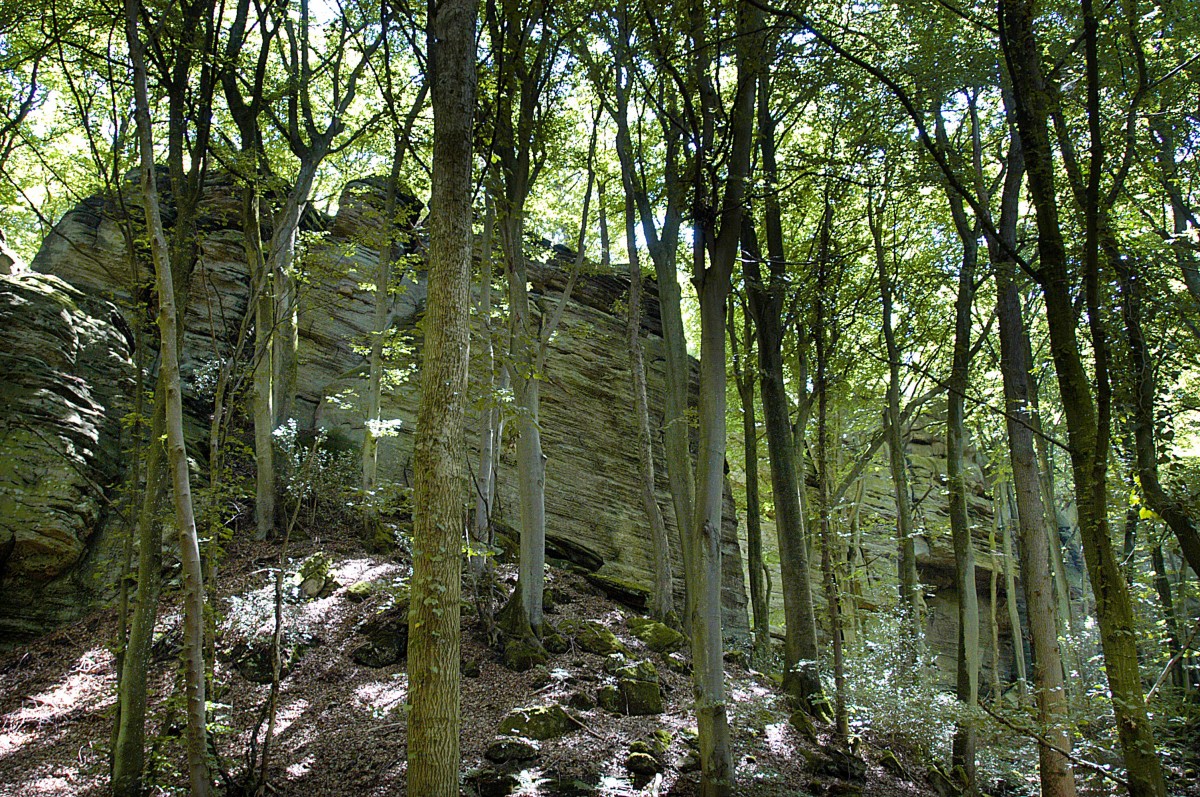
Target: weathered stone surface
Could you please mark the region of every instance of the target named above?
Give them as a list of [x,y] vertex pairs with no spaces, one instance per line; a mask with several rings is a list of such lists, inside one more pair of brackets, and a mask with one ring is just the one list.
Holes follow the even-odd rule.
[[646,618],[634,617],[629,620],[630,631],[651,650],[657,653],[664,654],[679,650],[686,643],[687,639],[683,634],[662,623]]
[[588,652],[601,655],[626,652],[626,647],[605,625],[597,621],[588,620],[582,623],[576,633],[576,642],[580,648]]
[[378,668],[394,665],[406,656],[409,630],[408,619],[409,607],[406,593],[402,599],[398,598],[392,606],[377,613],[363,622],[357,629],[358,633],[365,637],[365,641],[351,651],[351,658],[357,663],[367,667]]
[[[546,505],[548,550],[579,567],[649,588],[653,578],[652,553],[638,485],[636,453],[628,442],[636,437],[624,343],[624,320],[612,310],[627,290],[627,280],[619,275],[585,275],[577,286],[549,350],[541,397],[541,420],[546,466]],[[307,280],[299,299],[297,420],[302,427],[321,425],[353,446],[362,436],[366,365],[363,349],[373,325],[374,293],[368,289],[378,262],[380,182],[367,181],[349,185],[334,220],[310,212],[302,227],[313,233],[328,231],[309,240],[300,266]],[[212,174],[199,212],[200,259],[193,273],[184,318],[183,372],[193,439],[201,433],[206,416],[210,378],[220,360],[229,356],[247,307],[248,281],[240,230],[240,193],[230,177]],[[36,271],[58,275],[90,295],[112,299],[135,327],[146,318],[133,299],[147,295],[151,275],[129,263],[116,204],[94,197],[81,203],[59,221],[31,266]],[[412,440],[418,399],[415,375],[410,375],[394,390],[385,391],[383,418],[399,427],[397,434],[380,442],[380,475],[403,483],[411,479]],[[748,635],[746,597],[731,494],[727,489],[723,532],[723,626],[727,635],[740,639]],[[397,337],[419,344],[419,322],[425,303],[424,275],[410,271],[398,276],[387,323]],[[662,423],[664,357],[653,282],[648,284],[643,325],[652,423]],[[548,312],[557,301],[565,280],[562,261],[529,264],[534,313]],[[517,483],[512,440],[506,440],[499,473],[497,520],[511,525],[517,521]],[[678,534],[670,511],[666,519],[675,567],[676,600],[682,606],[683,586]],[[670,507],[666,468],[658,449],[659,504]],[[393,361],[398,368],[417,364],[415,349]],[[169,194],[164,195],[167,222],[172,220]],[[548,261],[564,255],[547,249]]]
[[522,737],[504,736],[493,741],[486,750],[484,755],[490,761],[499,764],[515,761],[524,761],[536,758],[540,751],[540,743],[536,740]]
[[597,694],[597,701],[601,708],[614,713],[635,716],[659,714],[664,710],[664,703],[657,669],[647,660],[619,667],[615,670],[616,682],[602,687]]
[[498,731],[499,735],[525,737],[539,741],[544,741],[560,737],[578,728],[577,724],[563,708],[555,703],[547,706],[517,708],[510,711],[501,722]]
[[113,305],[91,298],[54,277],[22,271],[12,276],[0,275],[0,453],[0,640],[28,635],[80,615],[108,586],[94,568],[110,554],[95,543],[106,523],[116,519],[110,502],[117,496],[110,488],[124,475],[120,419],[128,410],[125,397],[132,392],[134,368],[130,359],[130,345]]

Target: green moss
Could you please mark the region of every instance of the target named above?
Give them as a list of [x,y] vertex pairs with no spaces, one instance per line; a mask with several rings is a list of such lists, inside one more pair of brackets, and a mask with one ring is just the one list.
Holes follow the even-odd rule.
[[633,617],[628,620],[632,634],[643,642],[649,649],[657,653],[664,654],[681,649],[687,640],[683,634],[662,623],[643,617]]
[[548,706],[515,708],[500,723],[498,733],[503,736],[519,736],[541,741],[557,738],[579,727],[562,707],[555,703]]

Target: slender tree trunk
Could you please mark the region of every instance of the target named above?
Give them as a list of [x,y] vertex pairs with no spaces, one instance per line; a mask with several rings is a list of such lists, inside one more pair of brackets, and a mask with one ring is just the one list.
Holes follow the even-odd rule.
[[[628,205],[625,215],[626,239],[630,262],[629,267],[630,280],[627,330],[632,388],[638,434],[639,473],[643,505],[651,533],[655,575],[650,609],[653,617],[663,622],[678,621],[674,616],[672,567],[667,533],[663,517],[657,501],[653,449],[642,347],[640,339],[642,278],[635,231],[634,209]],[[600,219],[606,219],[602,199],[600,205]]]
[[160,370],[150,427],[150,442],[146,450],[146,482],[137,524],[138,550],[137,589],[120,679],[112,765],[112,789],[115,797],[140,797],[145,759],[145,717],[147,705],[147,678],[161,586],[162,556],[162,533],[159,514],[167,489],[165,450],[161,442],[165,435],[165,402],[167,394]]
[[873,238],[882,305],[882,326],[889,368],[886,408],[888,427],[889,466],[894,488],[897,517],[899,597],[903,623],[903,643],[908,666],[915,669],[925,610],[923,595],[916,564],[912,501],[907,472],[907,461],[900,407],[900,354],[893,327],[893,284],[888,271],[883,241],[883,213],[886,207],[881,203],[872,216],[870,225]]
[[754,326],[751,312],[746,301],[742,305],[743,334],[740,342],[736,331],[735,306],[731,296],[728,323],[732,352],[732,363],[742,411],[745,472],[747,551],[749,586],[754,632],[753,658],[757,667],[764,667],[769,660],[771,641],[769,615],[769,598],[766,587],[766,572],[763,560],[758,468],[759,461],[755,401],[755,372],[752,368]]
[[780,208],[775,188],[777,171],[773,119],[770,112],[770,80],[765,68],[759,78],[759,95],[756,106],[759,129],[758,141],[767,188],[764,209],[770,279],[769,285],[764,284],[760,266],[761,255],[752,220],[743,220],[742,243],[749,305],[756,324],[763,411],[772,479],[772,495],[775,507],[785,613],[785,656],[784,689],[816,717],[827,713],[819,671],[819,655],[815,615],[812,601],[808,552],[805,530],[805,508],[800,501],[802,478],[798,476],[788,397],[783,369],[783,312],[788,282]]
[[845,670],[840,591],[834,563],[835,549],[834,530],[832,526],[831,485],[828,419],[829,379],[828,356],[826,352],[822,304],[818,307],[815,339],[817,359],[817,369],[815,389],[817,396],[817,440],[818,504],[820,529],[822,578],[830,623],[830,634],[832,642],[835,686],[835,727],[838,738],[845,743],[849,737],[849,726],[846,702]]
[[955,308],[955,331],[951,372],[947,384],[947,411],[946,444],[949,515],[955,560],[955,582],[958,595],[958,620],[956,696],[967,708],[967,718],[956,727],[952,748],[952,766],[963,768],[969,793],[977,793],[976,772],[976,731],[971,714],[978,700],[979,648],[979,619],[974,547],[968,510],[965,468],[965,395],[968,384],[971,341],[971,314],[974,296],[974,278],[978,247],[978,233],[967,221],[961,197],[952,193],[949,199],[963,249]]
[[1027,672],[1024,642],[1024,633],[1017,601],[1017,586],[1016,581],[1017,561],[1013,543],[1013,529],[1017,522],[1013,508],[1012,487],[1007,482],[1002,485],[1004,508],[1004,522],[1002,526],[1002,551],[1004,563],[1006,606],[1011,632],[1014,660],[1017,676],[1018,697],[1020,701],[1024,700],[1029,681]]
[[1098,84],[1095,55],[1096,21],[1089,0],[1082,3],[1093,160],[1087,192],[1083,272],[1093,355],[1096,361],[1096,398],[1092,393],[1093,379],[1086,373],[1076,334],[1075,314],[1068,284],[1067,255],[1059,223],[1052,150],[1047,127],[1047,91],[1041,69],[1041,52],[1034,36],[1034,10],[1029,0],[1000,0],[1001,41],[1013,80],[1017,119],[1037,221],[1039,264],[1037,276],[1043,290],[1053,358],[1067,426],[1085,559],[1096,600],[1097,617],[1118,732],[1133,797],[1162,797],[1165,793],[1161,767],[1145,707],[1133,627],[1132,605],[1109,539],[1107,480],[1110,395],[1107,367],[1107,347],[1099,302],[1099,271],[1097,245],[1097,203],[1100,169],[1096,156],[1099,151]]
[[276,523],[277,478],[273,434],[276,419],[273,390],[273,339],[275,325],[272,283],[261,246],[260,205],[257,183],[253,183],[245,188],[243,211],[243,239],[251,269],[255,342],[253,369],[253,408],[256,480],[256,540],[265,540],[273,534]]
[[[785,615],[785,653],[784,690],[815,716],[825,716],[827,712],[819,671],[819,653],[807,547],[804,534],[803,511],[800,503],[788,400],[782,365],[782,311],[784,280],[773,273],[770,290],[763,285],[753,228],[748,223],[743,233],[744,247],[748,254],[744,259],[750,305],[756,321],[763,410],[772,481],[772,496],[775,508]],[[816,334],[822,333],[818,322]]]
[[432,797],[456,797],[459,793],[460,742],[460,599],[462,560],[460,553],[466,517],[464,502],[465,423],[470,335],[469,301],[472,254],[471,207],[472,133],[476,94],[475,30],[477,5],[469,0],[438,0],[430,5],[428,39],[434,115],[433,184],[430,205],[430,248],[424,358],[414,455],[414,548],[408,656],[411,710],[408,726],[408,793]]
[[205,797],[210,791],[210,776],[207,763],[204,646],[204,587],[197,533],[192,505],[183,420],[179,365],[179,334],[171,260],[162,223],[157,192],[149,97],[143,47],[138,30],[139,0],[126,0],[126,30],[134,76],[135,111],[141,166],[141,188],[156,276],[161,348],[160,386],[165,392],[164,415],[169,469],[173,488],[175,519],[179,534],[183,595],[183,648],[187,710],[188,775],[192,797]]

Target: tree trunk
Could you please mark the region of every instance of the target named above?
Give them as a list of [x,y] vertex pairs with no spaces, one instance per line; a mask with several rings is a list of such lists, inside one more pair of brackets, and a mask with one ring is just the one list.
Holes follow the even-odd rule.
[[457,797],[459,792],[460,746],[460,630],[461,549],[465,522],[463,463],[467,454],[464,437],[470,336],[469,301],[472,254],[471,205],[472,133],[476,94],[475,28],[476,4],[467,0],[441,0],[430,5],[428,39],[434,115],[433,183],[430,204],[430,247],[424,357],[414,454],[414,516],[412,593],[408,655],[411,710],[408,725],[408,793],[433,797]]
[[[625,216],[626,239],[630,262],[629,266],[630,282],[628,306],[627,338],[630,360],[631,381],[638,434],[638,454],[642,499],[651,534],[654,566],[654,580],[650,610],[653,617],[662,622],[678,621],[674,616],[672,567],[667,533],[663,517],[657,501],[653,449],[642,347],[640,339],[642,278],[636,239],[633,205],[627,205]],[[600,219],[606,219],[604,205],[600,202]]]
[[165,402],[167,394],[161,374],[156,387],[149,442],[146,451],[146,482],[137,524],[138,546],[137,590],[119,683],[111,778],[114,797],[139,797],[142,793],[142,777],[145,764],[145,716],[147,705],[147,678],[161,586],[162,556],[162,532],[159,515],[167,486],[163,439],[165,435]]
[[893,284],[888,272],[883,240],[883,213],[886,206],[881,203],[872,214],[870,224],[873,238],[882,305],[882,325],[889,369],[886,408],[888,429],[889,465],[894,488],[897,516],[899,597],[903,626],[902,643],[909,668],[915,669],[925,610],[924,601],[916,563],[912,502],[907,473],[907,461],[900,409],[900,354],[893,327]]
[[[1133,628],[1132,604],[1112,548],[1107,513],[1107,467],[1110,397],[1106,358],[1107,347],[1100,308],[1097,245],[1097,207],[1093,201],[1086,202],[1084,262],[1085,289],[1096,369],[1097,399],[1092,396],[1092,379],[1086,372],[1076,334],[1075,314],[1068,283],[1067,255],[1059,223],[1052,150],[1047,127],[1047,92],[1041,69],[1041,52],[1034,36],[1034,10],[1029,0],[1000,0],[1001,41],[1013,80],[1017,122],[1027,165],[1030,195],[1036,211],[1039,263],[1037,278],[1043,289],[1053,359],[1066,418],[1084,554],[1095,597],[1098,623],[1115,717],[1132,797],[1162,797],[1165,793],[1161,767],[1145,708]],[[1096,20],[1089,0],[1083,2],[1093,156],[1099,148],[1095,52]],[[1097,198],[1100,169],[1094,158],[1087,191],[1091,200]]]
[[753,658],[756,667],[764,667],[769,662],[771,643],[769,613],[769,599],[766,586],[766,574],[762,551],[761,513],[758,470],[759,461],[755,401],[755,372],[750,363],[754,355],[752,314],[747,303],[742,302],[743,336],[739,342],[736,328],[735,305],[731,297],[729,305],[728,322],[735,382],[738,389],[742,413],[745,472],[747,555],[750,599],[754,632]]
[[134,76],[135,112],[141,171],[141,189],[156,276],[161,349],[160,386],[165,392],[164,414],[168,460],[174,499],[175,521],[178,528],[182,570],[183,608],[183,649],[187,713],[188,778],[192,797],[206,797],[210,789],[210,777],[207,759],[204,648],[204,587],[197,533],[192,505],[183,420],[179,365],[179,334],[172,266],[162,222],[157,191],[149,97],[143,46],[138,31],[139,3],[135,0],[126,0],[126,30]]
[[1004,519],[1002,526],[1002,551],[1004,563],[1006,606],[1009,621],[1015,668],[1017,673],[1018,700],[1023,702],[1029,682],[1027,671],[1023,629],[1017,599],[1016,572],[1017,565],[1013,542],[1013,530],[1015,523],[1011,485],[1006,482],[1001,485]]
[[759,81],[757,108],[760,153],[767,190],[764,204],[770,284],[764,284],[760,266],[761,256],[753,224],[749,219],[743,221],[742,246],[747,255],[743,262],[750,308],[757,328],[759,374],[762,385],[763,414],[770,462],[785,612],[785,653],[784,690],[815,716],[826,716],[827,710],[820,679],[816,621],[812,600],[804,508],[799,498],[802,479],[798,476],[790,414],[790,406],[783,370],[783,311],[788,282],[780,209],[775,188],[777,171],[773,119],[770,113],[770,80],[764,69]]
[[974,278],[978,248],[978,233],[967,221],[961,197],[950,192],[949,200],[963,249],[956,299],[952,367],[947,383],[946,457],[949,515],[955,562],[955,584],[958,595],[958,618],[956,685],[956,696],[968,709],[966,717],[956,728],[952,749],[952,766],[961,767],[965,775],[968,793],[977,793],[976,772],[976,730],[971,716],[978,699],[979,649],[979,627],[978,596],[975,573],[975,555],[968,509],[965,467],[965,397],[969,376]]

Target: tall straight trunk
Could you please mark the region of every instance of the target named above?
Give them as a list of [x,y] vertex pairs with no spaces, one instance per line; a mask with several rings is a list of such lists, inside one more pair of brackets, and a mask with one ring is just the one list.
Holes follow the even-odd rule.
[[761,510],[758,471],[759,460],[755,400],[756,369],[752,368],[754,326],[750,309],[746,302],[742,302],[743,333],[740,342],[737,333],[734,302],[731,296],[728,314],[728,324],[735,381],[741,403],[745,473],[747,557],[750,599],[754,633],[753,659],[756,667],[763,667],[769,662],[771,642],[766,574],[762,549]]
[[1015,667],[1017,675],[1018,699],[1024,701],[1029,681],[1027,671],[1024,641],[1025,637],[1017,600],[1017,559],[1014,549],[1014,527],[1018,522],[1014,516],[1020,510],[1014,510],[1013,488],[1007,481],[1002,486],[1004,521],[1002,528],[1002,550],[1004,566],[1006,606],[1009,621]]
[[276,420],[273,390],[273,337],[275,324],[272,279],[267,270],[261,243],[260,201],[257,184],[253,182],[244,189],[243,210],[243,238],[251,273],[255,339],[253,370],[253,410],[256,480],[255,506],[256,538],[259,542],[272,536],[276,523],[277,478],[273,434]]
[[[726,391],[725,309],[740,237],[753,143],[755,97],[759,68],[762,11],[746,2],[737,3],[736,90],[729,114],[727,175],[722,187],[705,184],[703,169],[697,169],[693,201],[699,222],[693,234],[693,282],[699,299],[701,356],[698,412],[699,438],[693,519],[684,543],[690,549],[687,575],[695,702],[702,768],[700,793],[705,797],[724,797],[733,793],[734,768],[724,685],[723,640],[721,630],[721,536],[726,436]],[[707,31],[711,20],[708,9],[696,1],[689,7],[693,53],[690,66],[700,95],[699,139],[694,157],[703,165],[714,148],[715,118],[719,103],[712,76]],[[703,209],[720,195],[719,212],[715,218]]]
[[[499,401],[496,391],[496,370],[492,318],[493,240],[495,224],[495,206],[488,198],[481,241],[480,270],[480,335],[482,347],[481,370],[482,389],[486,404],[481,416],[480,439],[480,464],[474,492],[475,510],[471,536],[473,549],[469,561],[477,591],[489,567],[489,559],[484,552],[492,542],[491,525],[496,482],[495,469],[501,419]],[[490,622],[491,598],[477,595],[486,622]]]
[[188,776],[192,797],[204,797],[209,793],[211,780],[207,762],[204,648],[204,587],[197,531],[193,511],[184,431],[179,363],[179,328],[171,260],[161,217],[156,181],[153,138],[144,51],[138,30],[139,0],[127,0],[125,5],[126,31],[134,77],[135,113],[140,159],[141,189],[156,277],[161,354],[160,386],[165,392],[164,418],[176,524],[178,528],[182,576],[184,618],[183,626],[187,728]]
[[993,502],[994,519],[989,534],[989,553],[991,568],[989,583],[989,596],[990,602],[989,625],[991,644],[991,697],[993,701],[999,700],[1001,696],[999,630],[998,605],[998,584],[1002,565],[997,544],[997,531],[1000,527],[1001,505],[994,497]]
[[[978,232],[968,221],[961,197],[949,191],[951,210],[963,249],[956,297],[952,367],[947,383],[946,461],[949,514],[955,561],[955,583],[958,596],[958,619],[956,681],[956,697],[969,709],[966,718],[957,725],[952,747],[952,766],[962,767],[969,792],[976,793],[976,730],[971,714],[978,700],[979,648],[979,619],[974,546],[968,509],[965,467],[965,398],[969,375],[971,340],[971,315],[974,297],[974,278],[978,252]],[[974,140],[978,142],[977,127],[973,126]]]
[[827,713],[820,678],[816,623],[809,580],[809,562],[805,528],[805,509],[800,500],[801,479],[797,474],[796,451],[791,430],[790,407],[783,370],[784,305],[789,288],[779,199],[776,192],[777,174],[774,127],[770,104],[771,81],[765,68],[759,78],[759,92],[756,109],[759,131],[758,139],[765,185],[764,215],[770,283],[764,284],[760,266],[761,256],[752,220],[743,220],[742,244],[750,308],[756,322],[763,411],[771,470],[785,612],[785,654],[784,689],[816,717]]
[[902,642],[908,665],[915,668],[925,608],[916,562],[912,501],[907,472],[907,460],[900,406],[900,353],[893,326],[893,283],[889,274],[883,240],[883,214],[887,206],[882,202],[869,217],[874,247],[882,307],[882,326],[887,356],[889,376],[886,401],[888,429],[889,467],[894,488],[898,545],[898,574],[900,607],[902,618]]
[[[637,247],[633,207],[628,207],[625,214],[626,240],[629,253],[630,284],[628,306],[627,333],[632,388],[638,436],[638,450],[639,472],[642,500],[651,534],[654,568],[654,579],[650,609],[653,617],[664,622],[674,620],[673,579],[668,536],[662,514],[657,502],[653,453],[653,439],[650,426],[646,379],[640,335],[642,279],[640,262]],[[600,206],[600,219],[606,219],[602,200]]]
[[825,344],[823,303],[818,302],[815,340],[817,360],[815,387],[817,397],[817,439],[818,503],[821,549],[822,578],[829,617],[833,654],[835,693],[834,719],[837,736],[843,743],[849,739],[849,727],[846,700],[845,668],[840,589],[834,562],[836,541],[832,521],[831,485],[828,419],[829,387],[828,381],[829,364]]
[[[1154,577],[1155,590],[1159,601],[1166,632],[1168,651],[1172,657],[1180,656],[1182,650],[1178,619],[1175,608],[1170,580],[1167,572],[1161,542],[1151,546],[1151,555]],[[1173,686],[1180,689],[1187,689],[1189,685],[1184,662],[1180,661],[1171,674]]]
[[784,690],[816,717],[827,713],[819,672],[819,653],[807,547],[804,535],[803,510],[800,503],[788,399],[782,365],[782,310],[785,282],[783,273],[776,275],[773,265],[770,288],[763,284],[753,227],[747,223],[743,233],[749,302],[756,321],[758,348],[758,368],[762,385],[762,404],[770,465],[785,614],[785,649]]
[[374,282],[373,313],[368,360],[368,378],[361,462],[361,484],[363,507],[363,539],[370,548],[380,543],[378,503],[375,496],[377,484],[377,465],[383,369],[383,354],[391,297],[392,269],[398,255],[395,227],[397,189],[404,147],[398,134],[394,139],[392,165],[386,190],[383,216],[384,234],[380,241]]
[[466,483],[463,465],[466,455],[464,431],[467,399],[470,334],[469,303],[472,251],[472,133],[476,94],[475,30],[477,5],[469,0],[439,0],[429,5],[428,38],[434,117],[433,179],[430,206],[430,248],[424,356],[414,455],[414,516],[412,596],[408,653],[411,711],[408,724],[408,793],[433,797],[456,797],[459,793],[460,745],[460,598],[462,565],[461,548],[466,517],[463,504]]
[[1034,34],[1034,9],[1029,0],[1000,0],[1001,41],[1013,80],[1017,123],[1026,160],[1030,194],[1036,211],[1039,263],[1036,275],[1043,289],[1052,354],[1066,421],[1085,559],[1093,589],[1112,703],[1132,797],[1162,797],[1165,793],[1161,765],[1146,711],[1139,669],[1131,601],[1109,538],[1107,471],[1111,390],[1107,368],[1107,347],[1099,298],[1098,228],[1098,189],[1101,176],[1096,41],[1097,22],[1089,0],[1082,0],[1092,161],[1084,205],[1085,243],[1082,269],[1095,370],[1096,395],[1092,394],[1093,380],[1085,369],[1076,333],[1075,314],[1069,286],[1067,254],[1059,223],[1052,148],[1048,132],[1047,90],[1041,68],[1041,52]]
[[[663,192],[666,202],[661,225],[634,158],[633,140],[629,127],[629,94],[633,57],[630,53],[629,9],[623,8],[618,17],[618,35],[613,43],[616,77],[613,88],[615,103],[612,114],[616,127],[616,147],[627,201],[637,208],[645,241],[655,270],[665,353],[664,413],[662,433],[668,480],[685,573],[689,570],[689,548],[684,542],[686,530],[691,522],[695,488],[688,416],[688,395],[691,373],[682,316],[680,287],[676,261],[682,217],[679,155],[682,133],[669,116],[664,123],[665,152]],[[691,620],[685,611],[685,626]]]

